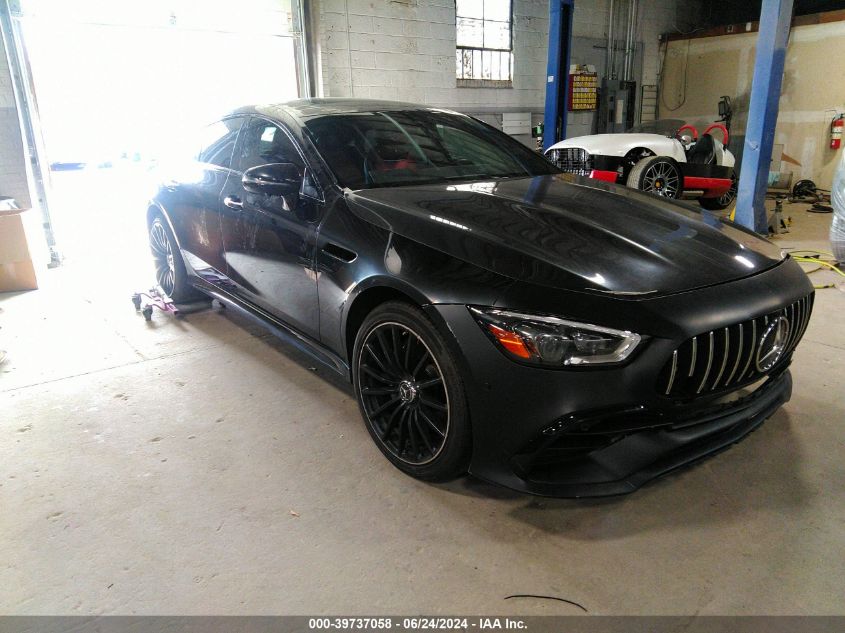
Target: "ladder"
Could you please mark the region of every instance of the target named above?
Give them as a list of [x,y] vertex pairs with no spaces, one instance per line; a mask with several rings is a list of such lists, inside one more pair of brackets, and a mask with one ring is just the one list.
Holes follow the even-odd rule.
[[658,87],[655,85],[641,85],[640,113],[640,123],[644,123],[653,121],[657,119],[658,96]]

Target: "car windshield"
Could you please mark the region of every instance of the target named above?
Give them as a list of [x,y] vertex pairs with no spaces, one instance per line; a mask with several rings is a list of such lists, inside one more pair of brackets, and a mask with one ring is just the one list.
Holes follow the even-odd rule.
[[306,128],[316,147],[342,186],[354,189],[397,186],[490,178],[520,177],[560,173],[556,167],[514,139],[467,116],[431,110],[409,110],[342,114],[322,117],[307,122]]
[[628,133],[646,133],[659,134],[665,136],[674,136],[679,128],[685,124],[685,120],[673,119],[662,119],[658,120],[641,123],[629,129]]

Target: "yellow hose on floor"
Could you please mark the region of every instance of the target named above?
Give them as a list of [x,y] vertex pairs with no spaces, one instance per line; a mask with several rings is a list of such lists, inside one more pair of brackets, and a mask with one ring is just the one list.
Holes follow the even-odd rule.
[[[833,253],[825,251],[801,250],[791,251],[790,255],[796,261],[800,263],[808,263],[817,265],[817,267],[811,270],[805,272],[809,275],[823,269],[828,269],[833,271],[841,276],[845,277],[845,271],[838,267],[833,260],[822,259],[822,255],[828,255],[832,257]],[[819,289],[837,287],[833,282],[828,284],[814,284],[814,288]],[[797,255],[797,253],[809,253],[812,255]]]

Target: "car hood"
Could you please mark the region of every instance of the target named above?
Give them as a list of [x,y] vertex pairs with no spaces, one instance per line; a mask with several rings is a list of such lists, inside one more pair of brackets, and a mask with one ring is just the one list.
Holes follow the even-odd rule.
[[780,262],[780,250],[768,241],[713,214],[630,189],[564,174],[480,182],[395,187],[346,192],[346,200],[352,212],[397,234],[507,277],[562,289],[604,293],[631,298],[654,297],[722,283],[756,274]]

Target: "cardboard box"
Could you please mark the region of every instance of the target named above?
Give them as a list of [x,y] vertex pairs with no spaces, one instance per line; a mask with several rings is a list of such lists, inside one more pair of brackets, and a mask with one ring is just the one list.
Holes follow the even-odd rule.
[[39,288],[24,225],[26,217],[23,215],[32,212],[28,210],[9,209],[0,211],[0,292],[31,290]]

